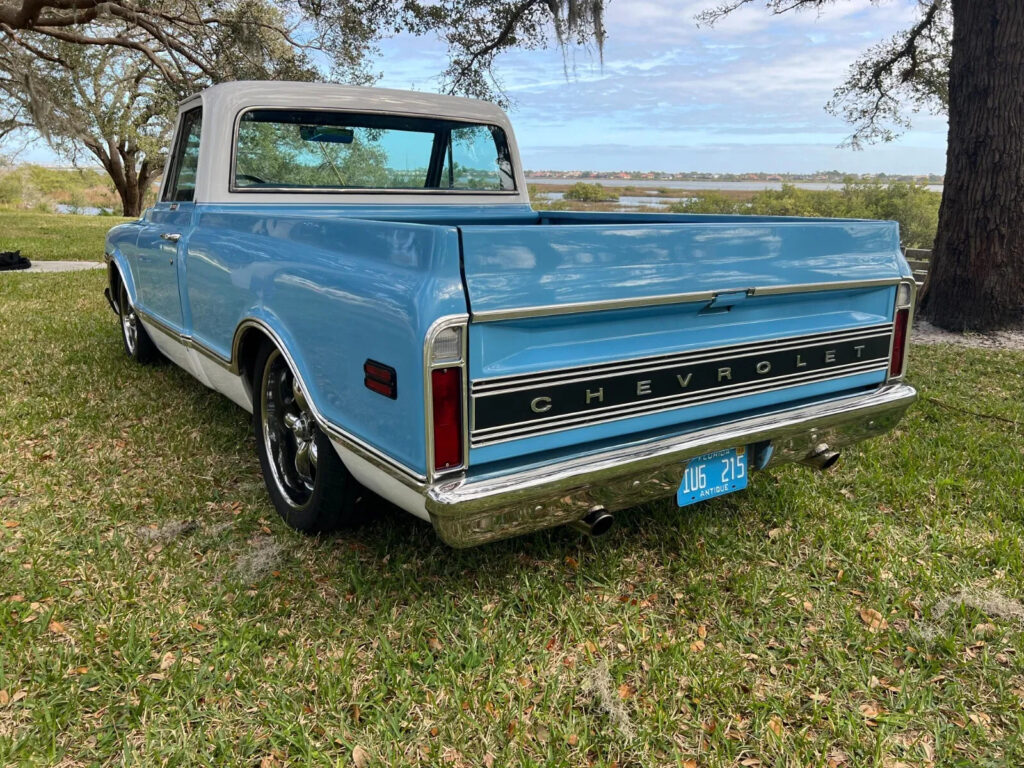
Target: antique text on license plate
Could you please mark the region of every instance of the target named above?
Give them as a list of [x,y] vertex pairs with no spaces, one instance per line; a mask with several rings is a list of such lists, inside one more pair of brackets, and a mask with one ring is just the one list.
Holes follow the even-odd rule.
[[677,502],[680,507],[747,488],[747,454],[744,447],[721,450],[694,458],[687,464],[682,481],[677,493]]

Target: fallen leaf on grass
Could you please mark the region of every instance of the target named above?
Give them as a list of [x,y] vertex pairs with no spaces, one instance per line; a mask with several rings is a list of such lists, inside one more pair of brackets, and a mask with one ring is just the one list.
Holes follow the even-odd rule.
[[0,706],[5,706],[9,704],[13,704],[27,697],[27,691],[23,689],[9,695],[5,690],[0,692]]
[[686,759],[682,764],[682,768],[697,768],[698,765],[696,759]]
[[66,634],[66,630],[64,626],[61,622],[55,620],[50,622],[48,626],[48,630],[52,633],[57,634]]
[[444,647],[440,640],[435,637],[428,638],[428,644],[429,648],[433,651],[441,651]]
[[625,700],[629,698],[633,695],[633,690],[629,684],[624,683],[619,686],[618,690],[618,694],[620,699]]
[[872,632],[877,632],[888,628],[888,623],[882,614],[877,610],[870,608],[864,608],[859,613],[861,620],[866,624],[868,629]]
[[991,637],[997,633],[997,629],[995,625],[991,623],[980,623],[973,628],[973,634],[977,637]]
[[781,738],[784,731],[783,721],[777,716],[772,716],[768,722],[768,728],[777,736]]
[[699,625],[697,628],[697,633],[699,638],[704,640],[707,636],[707,629],[705,625]]
[[487,752],[484,756],[482,761],[485,768],[493,768],[494,763],[496,759],[492,752]]
[[868,725],[873,726],[878,724],[873,720],[886,711],[879,702],[872,701],[860,705],[858,709],[861,715],[865,718]]
[[768,531],[768,536],[770,540],[774,540],[778,538],[783,532],[783,528],[773,528]]
[[985,713],[973,712],[968,715],[970,720],[977,725],[986,729],[991,721],[991,717]]
[[353,749],[352,756],[353,764],[358,768],[367,768],[371,762],[371,758],[367,750],[361,746],[357,746]]
[[699,639],[690,644],[690,650],[695,653],[701,652],[705,649],[706,645],[703,640]]
[[762,765],[762,761],[760,759],[752,757],[744,759],[740,761],[740,765],[746,768],[757,768]]
[[176,660],[175,654],[171,652],[166,652],[163,656],[161,660],[159,668],[162,671],[166,670],[173,666]]
[[6,520],[2,523],[5,528],[12,529],[18,527],[20,524],[20,522],[16,520]]

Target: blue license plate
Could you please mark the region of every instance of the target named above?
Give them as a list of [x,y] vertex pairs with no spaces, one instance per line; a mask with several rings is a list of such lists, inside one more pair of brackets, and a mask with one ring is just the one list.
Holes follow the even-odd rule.
[[713,498],[746,488],[748,476],[747,455],[745,447],[720,450],[694,458],[686,466],[681,484],[677,492],[677,503],[681,507]]

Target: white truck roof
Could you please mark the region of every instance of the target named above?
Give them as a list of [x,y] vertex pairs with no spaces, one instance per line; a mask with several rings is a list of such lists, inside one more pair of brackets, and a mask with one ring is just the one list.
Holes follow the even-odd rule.
[[[235,81],[212,86],[181,101],[178,114],[198,106],[203,107],[203,123],[195,201],[210,203],[294,203],[456,204],[470,205],[491,204],[529,204],[529,197],[513,129],[506,113],[496,105],[482,100],[413,91],[362,87],[325,83],[281,81]],[[230,191],[235,129],[241,113],[254,108],[303,108],[434,117],[496,125],[505,131],[512,158],[516,184],[515,192],[484,192],[447,197],[442,193],[414,193],[364,194],[357,191],[280,193],[255,195]]]

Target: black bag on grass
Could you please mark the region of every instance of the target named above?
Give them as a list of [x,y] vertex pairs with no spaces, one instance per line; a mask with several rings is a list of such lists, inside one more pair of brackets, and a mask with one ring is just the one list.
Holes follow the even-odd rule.
[[28,269],[31,265],[30,260],[20,255],[20,251],[8,251],[4,252],[0,252],[0,271],[7,270],[13,270]]

